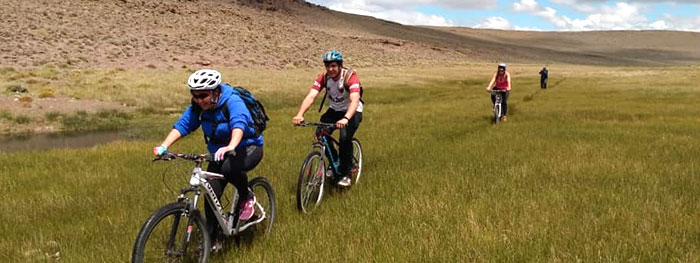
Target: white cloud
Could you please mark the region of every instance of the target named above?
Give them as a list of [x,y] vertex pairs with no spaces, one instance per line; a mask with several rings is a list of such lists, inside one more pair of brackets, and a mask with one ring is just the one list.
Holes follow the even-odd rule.
[[443,17],[434,15],[428,15],[418,12],[412,11],[390,10],[389,11],[379,12],[375,13],[374,16],[381,19],[389,20],[397,22],[402,24],[415,25],[445,26],[455,26],[456,24],[452,21],[448,20]]
[[567,21],[569,30],[627,30],[649,28],[650,23],[646,17],[640,12],[640,8],[638,6],[620,2],[619,2],[614,6],[603,6],[599,13],[590,14],[584,19],[575,19],[571,20],[564,16],[563,18]]
[[479,9],[492,8],[496,6],[497,0],[311,0],[310,2],[327,6],[338,5],[342,4],[350,6],[356,6],[375,7],[374,12],[378,8],[383,10],[398,9],[406,10],[412,7],[421,5],[426,6],[430,5],[456,9]]
[[[677,30],[700,31],[700,16],[688,17],[680,17],[669,15],[662,18],[656,18],[650,19],[646,14],[650,12],[653,7],[650,3],[661,2],[672,4],[677,3],[698,3],[697,0],[677,0],[673,1],[661,0],[624,0],[618,1],[596,0],[587,1],[581,0],[548,0],[553,6],[542,6],[538,0],[514,0],[512,4],[512,10],[505,10],[505,14],[498,17],[491,17],[482,21],[475,27],[523,30],[541,30],[536,28],[522,27],[503,17],[510,11],[531,14],[550,22],[556,30],[567,31],[609,30]],[[331,9],[343,12],[370,16],[409,25],[455,26],[459,23],[438,14],[429,14],[418,11],[419,6],[427,6],[466,10],[495,8],[498,1],[494,0],[308,0],[325,6]],[[565,7],[584,16],[572,18],[561,13],[556,9]]]
[[[579,19],[573,19],[563,15],[559,15],[555,9],[551,7],[543,7],[534,0],[521,0],[513,4],[513,9],[517,12],[522,12],[529,13],[547,20],[561,30],[570,31],[609,30],[630,30],[653,29],[696,30],[700,24],[700,18],[694,20],[690,19],[685,20],[675,17],[669,17],[664,20],[650,21],[643,13],[647,6],[636,4],[631,4],[623,2],[618,2],[613,5],[602,5],[596,8],[588,7],[585,9],[590,10],[585,18]],[[551,0],[552,2],[573,4],[577,0]]]
[[591,13],[595,12],[596,8],[592,5],[590,5],[590,1],[586,2],[580,2],[576,0],[548,0],[554,4],[558,5],[562,5],[570,8],[576,11],[586,13]]
[[[629,3],[685,3],[698,4],[698,0],[624,0],[624,2]],[[550,2],[557,3],[569,3],[573,4],[594,3],[600,3],[610,1],[608,0],[550,0]]]
[[502,17],[491,17],[486,19],[481,23],[476,25],[475,27],[478,28],[501,29],[512,29],[511,23],[506,19]]
[[530,31],[543,31],[539,28],[527,27],[523,27],[515,25],[512,25],[510,21],[505,18],[501,17],[492,17],[485,19],[480,23],[472,27],[478,28],[493,29],[509,30]]
[[512,27],[512,29],[520,31],[543,31],[542,29],[534,27],[523,27],[515,25],[515,26]]
[[531,12],[536,11],[541,8],[540,7],[538,3],[534,0],[522,0],[519,2],[517,2],[513,4],[513,6],[515,11],[526,12]]
[[662,25],[666,25],[667,27],[662,29],[670,29],[682,31],[691,31],[700,32],[700,16],[690,17],[680,17],[669,14],[665,14],[663,17],[663,20],[660,20],[653,23],[657,26]]
[[651,28],[657,30],[665,30],[669,28],[669,27],[666,22],[662,20],[659,20],[651,24],[650,25]]
[[[327,1],[332,3],[326,6],[331,9],[343,12],[363,15],[375,17],[381,19],[397,22],[402,24],[413,25],[448,26],[455,26],[456,23],[441,16],[425,14],[408,8],[402,9],[387,8],[387,1],[372,1],[372,3],[368,0],[353,0],[349,1]],[[407,2],[421,2],[421,0],[412,0]],[[436,1],[434,0],[422,0],[425,2]]]

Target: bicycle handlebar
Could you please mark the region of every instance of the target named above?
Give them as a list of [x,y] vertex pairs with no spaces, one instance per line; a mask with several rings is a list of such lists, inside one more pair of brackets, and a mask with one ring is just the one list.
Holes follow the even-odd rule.
[[307,127],[308,126],[315,126],[323,128],[336,128],[336,124],[334,123],[313,122],[307,122],[305,121],[295,126]]
[[176,153],[173,152],[165,152],[165,153],[153,159],[153,161],[158,161],[160,160],[167,161],[179,158],[191,161],[201,161],[212,162],[213,158],[212,154],[207,153],[199,154]]

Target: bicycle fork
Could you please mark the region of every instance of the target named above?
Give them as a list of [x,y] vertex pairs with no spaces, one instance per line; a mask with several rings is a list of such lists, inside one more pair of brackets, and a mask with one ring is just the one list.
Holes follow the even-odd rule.
[[[185,207],[185,211],[175,217],[174,220],[169,237],[166,254],[170,256],[174,256],[178,257],[184,255],[191,240],[192,232],[194,228],[193,225],[195,224],[193,216],[189,216],[190,212],[196,207],[197,200],[200,193],[199,190],[193,187],[181,189],[181,195],[177,199],[178,202],[186,202],[187,206]],[[180,251],[173,251],[173,246],[175,245],[175,241],[177,234],[181,218],[184,214],[188,218],[187,223],[187,228],[184,237],[181,242],[182,242]],[[189,198],[185,194],[189,192],[195,192],[193,198],[193,202],[188,202]]]

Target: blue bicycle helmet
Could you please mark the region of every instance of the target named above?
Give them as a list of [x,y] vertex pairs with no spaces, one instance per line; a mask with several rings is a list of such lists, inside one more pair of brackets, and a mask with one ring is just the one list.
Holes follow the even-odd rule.
[[343,58],[341,53],[339,51],[335,50],[331,50],[324,53],[323,58],[323,62],[326,63],[336,62],[341,63],[343,62]]

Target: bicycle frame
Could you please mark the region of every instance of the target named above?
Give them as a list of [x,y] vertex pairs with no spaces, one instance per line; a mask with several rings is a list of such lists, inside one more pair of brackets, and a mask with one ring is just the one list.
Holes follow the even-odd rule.
[[330,158],[330,162],[332,166],[334,174],[340,174],[339,169],[340,165],[340,161],[338,155],[334,159],[330,146],[330,142],[337,146],[339,145],[339,142],[334,138],[331,135],[326,129],[322,129],[320,133],[317,137],[317,142],[312,143],[312,151],[315,149],[319,149],[319,152],[324,153]]
[[[202,160],[197,160],[189,181],[190,187],[182,189],[180,195],[177,199],[178,203],[184,201],[188,203],[188,211],[193,211],[197,209],[200,192],[203,187],[206,193],[206,198],[213,209],[214,214],[225,235],[227,236],[236,235],[251,226],[261,222],[266,218],[266,213],[261,205],[257,201],[255,204],[262,213],[262,216],[255,221],[249,222],[242,226],[238,226],[238,218],[234,217],[237,201],[239,196],[237,191],[234,188],[234,196],[231,204],[231,208],[227,217],[224,213],[224,210],[211,185],[207,179],[213,179],[217,180],[226,179],[223,175],[202,170]],[[189,192],[195,192],[191,200],[185,194]]]
[[503,93],[505,93],[505,91],[496,90],[492,90],[491,93],[495,96],[494,109],[495,118],[494,121],[497,122],[502,116],[502,107]]

